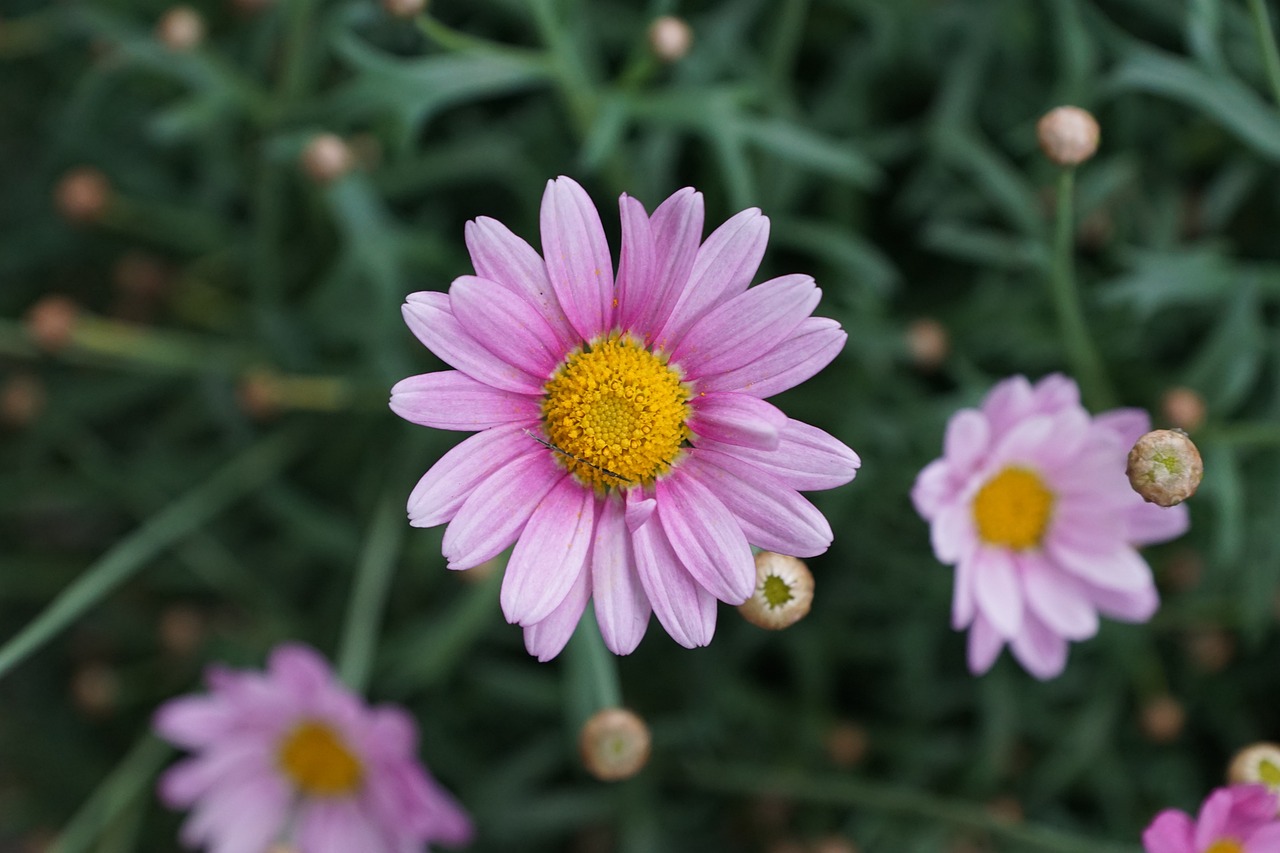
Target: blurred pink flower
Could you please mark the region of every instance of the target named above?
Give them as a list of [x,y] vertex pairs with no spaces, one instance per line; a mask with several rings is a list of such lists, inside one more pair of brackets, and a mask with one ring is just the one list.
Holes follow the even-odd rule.
[[798,384],[823,369],[842,349],[846,336],[834,320],[810,317],[821,295],[810,276],[789,274],[749,288],[766,247],[769,221],[755,208],[738,213],[702,242],[703,197],[687,187],[667,199],[650,217],[636,199],[621,196],[622,248],[616,277],[599,214],[581,186],[564,177],[548,183],[540,210],[543,256],[492,218],[469,222],[465,233],[477,276],[461,276],[446,293],[425,292],[409,295],[403,314],[414,335],[455,370],[409,377],[392,388],[391,408],[407,420],[430,427],[478,432],[447,453],[420,481],[407,502],[411,524],[425,528],[449,522],[442,545],[451,569],[471,569],[516,543],[502,583],[501,604],[507,621],[524,626],[527,649],[543,661],[560,653],[591,599],[607,647],[621,655],[637,648],[653,611],[674,640],[687,647],[707,645],[714,634],[717,600],[740,605],[756,585],[751,546],[804,558],[826,551],[833,534],[823,515],[797,491],[832,488],[852,480],[860,463],[855,453],[823,431],[791,419],[763,399]]
[[313,649],[287,643],[273,650],[265,673],[212,666],[205,672],[209,694],[178,697],[157,709],[153,725],[161,737],[195,754],[170,768],[160,779],[159,796],[170,808],[193,810],[181,829],[183,845],[226,853],[263,851],[276,842],[289,843],[301,853],[411,853],[434,841],[456,846],[469,842],[473,833],[469,818],[453,798],[424,769],[417,758],[417,731],[413,719],[399,707],[369,707],[336,680],[327,663]]
[[1041,680],[1058,675],[1065,667],[1068,640],[1083,640],[1096,633],[1099,613],[1123,621],[1146,622],[1159,605],[1150,569],[1136,547],[1181,536],[1190,523],[1184,505],[1166,509],[1145,502],[1130,488],[1125,472],[1128,449],[1150,425],[1148,414],[1139,409],[1117,409],[1092,417],[1080,404],[1077,384],[1057,373],[1033,385],[1020,375],[1000,382],[988,393],[980,408],[959,410],[948,422],[943,455],[920,471],[911,495],[918,512],[930,522],[933,548],[938,559],[957,568],[951,622],[958,631],[968,628],[968,662],[976,675],[988,670],[1006,642],[1026,669]]
[[1280,805],[1277,796],[1261,785],[1237,785],[1215,790],[1203,803],[1196,821],[1180,810],[1170,809],[1160,812],[1143,833],[1142,840],[1146,853],[1277,853],[1280,849],[1280,821],[1275,816]]

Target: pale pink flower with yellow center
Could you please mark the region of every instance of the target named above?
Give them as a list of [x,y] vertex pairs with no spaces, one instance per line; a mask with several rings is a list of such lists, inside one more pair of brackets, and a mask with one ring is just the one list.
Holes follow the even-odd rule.
[[853,479],[860,460],[851,450],[825,432],[789,418],[765,399],[816,374],[838,354],[847,337],[834,320],[810,317],[821,295],[810,276],[787,275],[750,287],[767,242],[768,220],[754,209],[737,214],[703,241],[703,197],[691,189],[679,190],[649,216],[638,200],[621,196],[622,248],[616,276],[598,211],[580,185],[564,177],[548,183],[541,210],[542,256],[498,222],[484,217],[467,224],[467,242],[477,275],[455,279],[448,293],[426,292],[409,295],[403,314],[414,335],[455,370],[409,377],[392,388],[391,409],[417,425],[478,432],[447,453],[420,481],[407,502],[411,524],[426,527],[447,523],[443,551],[452,569],[474,568],[515,543],[502,585],[501,604],[507,620],[523,626],[529,651],[545,661],[561,651],[590,600],[607,647],[623,655],[637,647],[653,612],[675,641],[687,647],[706,645],[714,633],[717,600],[740,605],[756,585],[751,546],[807,558],[827,550],[833,534],[823,515],[797,491],[832,488]]
[[455,846],[469,842],[473,833],[469,818],[448,792],[426,772],[417,757],[417,731],[413,718],[396,706],[369,707],[336,680],[326,661],[306,646],[285,643],[271,653],[266,672],[238,671],[214,665],[205,672],[209,694],[178,697],[157,709],[153,725],[161,737],[194,754],[169,769],[160,779],[159,794],[168,807],[192,810],[181,830],[183,845],[219,853],[262,853],[275,844],[304,853],[422,853],[431,842]]
[[1142,840],[1146,853],[1277,853],[1280,849],[1280,819],[1276,818],[1280,799],[1263,785],[1235,785],[1216,790],[1205,800],[1196,819],[1179,810],[1171,809],[1160,812],[1143,833]]
[[957,630],[968,629],[968,662],[974,674],[988,670],[1006,642],[1027,670],[1042,680],[1059,674],[1066,664],[1068,642],[1090,638],[1098,628],[1098,613],[1123,621],[1146,622],[1159,605],[1151,570],[1136,548],[1182,535],[1189,523],[1185,507],[1162,508],[1145,502],[1130,488],[1125,472],[1128,449],[1150,426],[1149,415],[1140,409],[1117,409],[1092,417],[1080,404],[1078,387],[1070,378],[1054,374],[1033,385],[1020,375],[1000,382],[987,395],[980,408],[959,410],[948,423],[943,456],[922,469],[911,494],[917,510],[931,525],[932,544],[938,560],[956,567],[952,623]]

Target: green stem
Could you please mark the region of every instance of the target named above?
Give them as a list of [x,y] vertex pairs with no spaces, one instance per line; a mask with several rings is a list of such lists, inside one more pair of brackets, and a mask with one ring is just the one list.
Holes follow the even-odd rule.
[[1011,823],[989,813],[982,805],[936,797],[911,789],[878,784],[845,776],[821,776],[761,766],[701,763],[688,766],[688,776],[693,785],[707,790],[736,794],[759,795],[780,795],[813,803],[872,810],[912,819],[923,819],[987,832],[1016,844],[1019,850],[1036,850],[1054,853],[1140,853],[1136,845],[1117,845],[1080,837],[1047,827]]
[[1254,28],[1263,57],[1268,79],[1274,97],[1280,105],[1280,55],[1277,51],[1276,41],[1266,6],[1265,0],[1249,0]]
[[350,600],[337,659],[337,673],[354,692],[363,693],[367,685],[377,643],[382,614],[404,537],[405,522],[398,501],[385,495],[377,508],[357,569],[354,591]]
[[168,548],[206,524],[229,506],[273,477],[304,448],[295,432],[282,432],[261,441],[228,463],[208,480],[173,503],[131,533],[120,540],[51,601],[42,612],[0,647],[0,677],[18,665]]
[[567,652],[567,670],[568,710],[572,717],[571,723],[575,734],[584,722],[599,710],[621,706],[621,689],[615,658],[605,645],[592,610],[588,607],[569,641]]
[[774,31],[775,35],[772,52],[769,58],[769,71],[775,93],[781,96],[787,94],[787,83],[792,79],[794,66],[802,41],[809,10],[809,0],[788,0],[782,5]]
[[1193,435],[1197,443],[1205,446],[1213,444],[1223,444],[1246,448],[1253,447],[1263,448],[1272,447],[1280,447],[1280,425],[1264,422],[1245,422],[1227,426],[1208,428]]
[[310,84],[310,52],[318,42],[312,32],[312,13],[316,0],[290,0],[288,5],[285,40],[283,47],[284,60],[277,90],[288,101],[294,101],[304,95]]
[[1057,216],[1051,277],[1051,290],[1059,321],[1060,330],[1072,370],[1081,386],[1086,403],[1096,411],[1112,407],[1114,403],[1114,396],[1103,365],[1089,334],[1076,282],[1074,266],[1074,214],[1073,210],[1074,170],[1066,167],[1060,174],[1057,197]]
[[173,751],[170,746],[148,734],[142,737],[116,767],[99,785],[70,820],[49,848],[49,853],[76,853],[90,849],[106,827],[149,788],[151,781]]

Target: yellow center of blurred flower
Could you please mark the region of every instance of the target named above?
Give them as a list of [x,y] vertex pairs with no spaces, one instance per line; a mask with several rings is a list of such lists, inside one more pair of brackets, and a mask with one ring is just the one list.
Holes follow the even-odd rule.
[[974,520],[981,538],[985,543],[1021,550],[1033,548],[1039,545],[1049,523],[1055,498],[1038,474],[1026,468],[1007,467],[990,479],[975,496],[972,507]]
[[667,365],[665,359],[628,337],[607,337],[596,341],[571,354],[546,384],[542,410],[547,438],[558,461],[582,483],[602,488],[634,484],[648,484],[667,471],[676,459],[690,434],[685,422],[691,413],[687,404],[689,392],[676,370]]
[[1265,758],[1259,761],[1257,772],[1260,781],[1268,786],[1272,788],[1280,787],[1280,767],[1273,761]]
[[1233,839],[1219,839],[1209,846],[1203,853],[1244,853],[1244,848],[1241,843]]
[[363,772],[361,764],[336,732],[329,725],[314,721],[305,721],[296,726],[286,737],[279,748],[278,758],[280,766],[298,789],[305,795],[316,797],[340,796],[354,791],[361,783]]

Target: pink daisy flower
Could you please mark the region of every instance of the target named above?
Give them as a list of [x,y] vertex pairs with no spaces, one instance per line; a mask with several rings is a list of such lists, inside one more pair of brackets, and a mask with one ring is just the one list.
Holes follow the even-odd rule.
[[755,572],[750,545],[802,558],[825,552],[833,537],[826,519],[797,490],[828,489],[851,481],[860,462],[855,453],[825,432],[790,418],[764,399],[814,376],[839,353],[847,337],[834,320],[810,317],[821,295],[810,276],[786,275],[749,288],[767,243],[768,221],[756,208],[737,214],[702,242],[703,197],[692,189],[679,190],[649,216],[638,200],[621,196],[622,248],[616,278],[601,219],[580,185],[563,176],[547,185],[541,209],[542,255],[493,219],[469,221],[465,236],[477,274],[456,279],[448,291],[411,294],[402,313],[414,334],[454,370],[409,377],[392,388],[391,409],[411,422],[437,428],[478,432],[447,453],[420,481],[407,502],[411,524],[426,527],[448,523],[442,547],[451,569],[473,568],[515,543],[501,589],[501,605],[508,621],[523,626],[529,652],[546,661],[560,652],[590,601],[608,648],[625,655],[639,645],[652,611],[674,640],[689,648],[708,644],[714,631],[717,600],[740,605],[754,590]]
[[1276,818],[1280,799],[1263,785],[1236,785],[1215,790],[1204,802],[1196,820],[1180,810],[1170,809],[1160,812],[1143,833],[1142,840],[1146,853],[1275,853],[1280,850],[1280,819]]
[[159,780],[159,797],[173,809],[193,809],[180,834],[184,846],[222,853],[260,853],[279,841],[303,853],[412,853],[435,841],[455,846],[469,842],[473,834],[469,818],[453,798],[426,772],[417,758],[417,731],[413,719],[399,707],[369,707],[336,680],[326,661],[305,645],[285,644],[273,650],[265,673],[212,666],[205,672],[210,694],[179,697],[164,704],[155,712],[154,727],[161,737],[195,754],[170,768]]
[[1150,426],[1148,414],[1138,409],[1117,409],[1093,417],[1081,406],[1076,382],[1062,375],[1050,375],[1033,386],[1021,375],[1002,381],[989,392],[979,409],[962,409],[948,421],[943,456],[920,471],[911,495],[918,512],[930,523],[934,551],[938,559],[957,568],[951,621],[956,630],[968,629],[968,663],[975,675],[988,671],[1006,642],[1026,669],[1041,680],[1058,675],[1065,666],[1068,642],[1090,638],[1097,630],[1099,613],[1123,621],[1146,622],[1159,604],[1150,569],[1136,548],[1182,535],[1189,523],[1184,505],[1165,509],[1145,502],[1130,487],[1125,472],[1128,449]]

